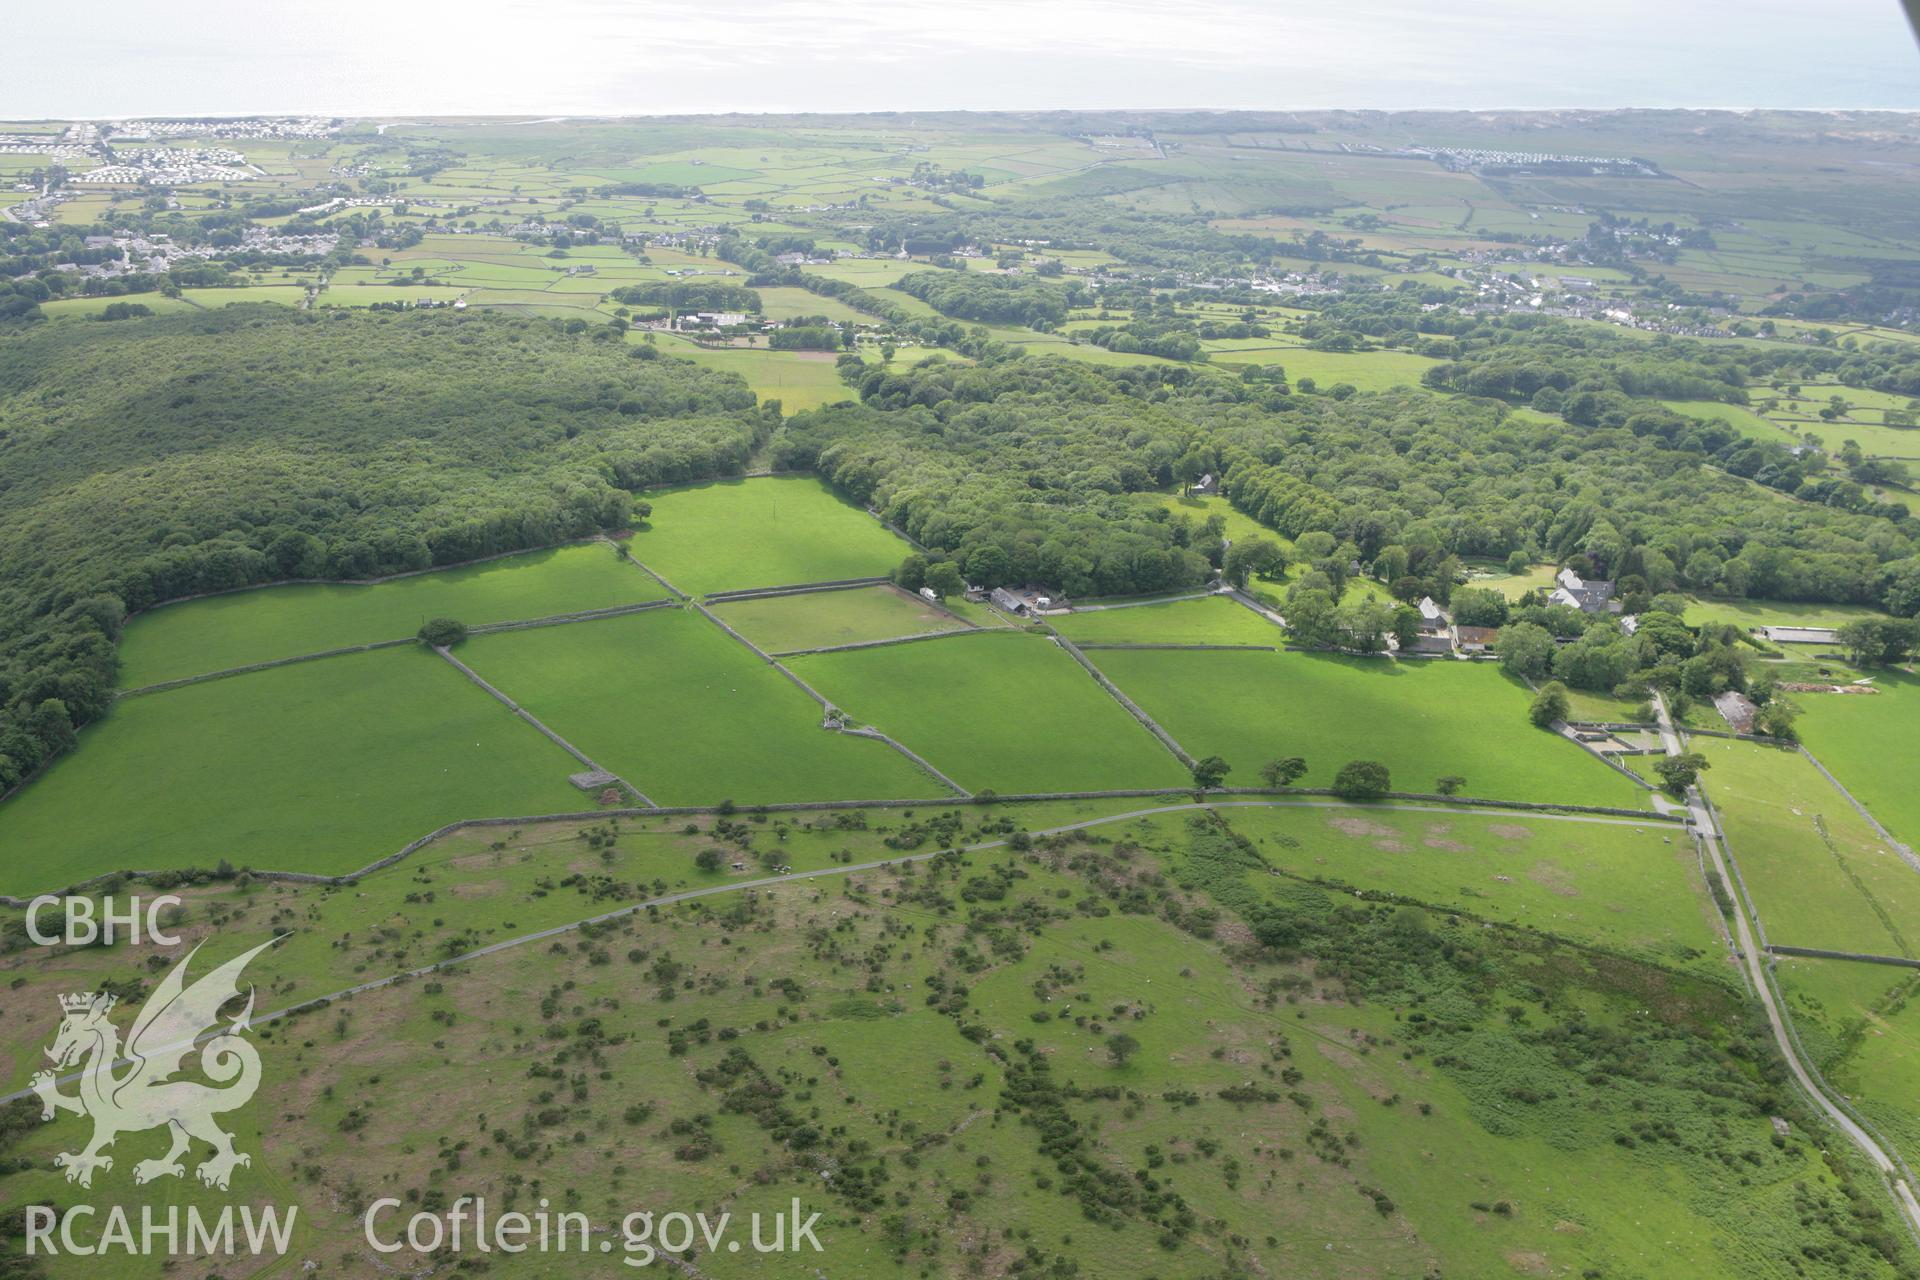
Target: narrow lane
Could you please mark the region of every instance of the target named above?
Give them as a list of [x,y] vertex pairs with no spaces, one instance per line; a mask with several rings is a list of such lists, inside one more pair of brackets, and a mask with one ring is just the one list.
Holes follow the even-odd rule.
[[[1895,1199],[1912,1230],[1920,1233],[1920,1202],[1879,1139],[1865,1130],[1830,1097],[1804,1064],[1767,977],[1768,954],[1757,947],[1747,914],[1736,897],[1734,916],[1739,955],[1748,971],[1750,984],[1762,1003],[1779,1050],[1802,1089],[1841,1132],[1861,1150],[1890,1183]],[[1723,838],[1697,786],[1689,789],[1686,806],[1690,825],[1706,850],[1721,881],[1735,893],[1739,882],[1731,875],[1724,856]],[[1656,692],[1654,698],[1662,740],[1669,757],[1681,754],[1684,748],[1664,698]]]

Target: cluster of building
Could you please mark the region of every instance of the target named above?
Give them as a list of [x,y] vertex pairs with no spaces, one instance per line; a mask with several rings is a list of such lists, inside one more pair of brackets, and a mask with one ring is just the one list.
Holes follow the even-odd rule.
[[[1429,597],[1423,597],[1416,606],[1420,615],[1416,640],[1404,653],[1411,655],[1473,657],[1492,653],[1500,635],[1500,628],[1455,624],[1444,609]],[[1616,597],[1616,584],[1612,581],[1584,579],[1569,568],[1562,568],[1556,576],[1554,589],[1548,596],[1548,604],[1574,608],[1584,613],[1598,615],[1620,615],[1623,603]],[[1636,628],[1637,618],[1629,615],[1620,618],[1621,627],[1630,635]]]
[[228,120],[137,120],[112,122],[108,128],[108,135],[116,141],[131,141],[158,138],[201,137],[223,139],[296,139],[325,137],[338,133],[343,124],[340,120],[316,117],[254,117]]
[[1575,154],[1446,147],[1433,148],[1416,147],[1409,149],[1409,154],[1426,156],[1449,168],[1510,170],[1543,168],[1558,170],[1582,168],[1596,175],[1654,177],[1660,176],[1659,170],[1649,163],[1638,159]]
[[[1694,309],[1669,303],[1633,304],[1615,297],[1600,298],[1598,281],[1579,275],[1544,276],[1522,271],[1469,272],[1461,278],[1474,288],[1474,301],[1460,308],[1463,314],[1500,314],[1517,311],[1567,318],[1595,320],[1651,332],[1685,336],[1726,337],[1720,322],[1735,316],[1731,306],[1705,307],[1706,323],[1688,317]],[[1437,309],[1448,304],[1432,303],[1426,309]]]
[[1615,596],[1615,583],[1611,581],[1583,579],[1570,568],[1562,568],[1556,576],[1556,588],[1549,594],[1548,604],[1574,608],[1586,613],[1604,613],[1619,614],[1623,605]]
[[[0,211],[13,220],[40,229],[49,227],[58,205],[70,197],[59,191],[55,191],[31,197]],[[35,191],[31,184],[16,184],[16,191],[29,192]]]
[[0,154],[27,155],[44,155],[52,162],[91,157],[93,149],[85,145],[66,142],[52,135],[0,134]]
[[969,585],[965,597],[972,602],[987,602],[1006,613],[1019,617],[1032,617],[1066,610],[1066,600],[1049,595],[1046,588],[1031,586],[1018,588],[996,587],[989,591]]
[[411,208],[434,208],[447,207],[446,202],[429,199],[419,199],[388,195],[384,196],[339,196],[314,205],[299,208],[298,213],[305,215],[324,214],[348,208],[376,208],[389,209],[398,204],[403,204]]
[[264,176],[265,172],[249,164],[240,152],[224,148],[187,148],[157,147],[118,154],[114,162],[75,176],[70,180],[78,184],[175,184],[209,181],[227,182],[248,181]]
[[[161,233],[144,234],[128,230],[118,230],[109,235],[87,235],[83,242],[88,249],[116,247],[122,250],[122,257],[92,264],[59,263],[52,269],[91,278],[108,278],[137,274],[165,274],[174,264],[225,256],[237,250],[203,245],[176,245],[169,236]],[[332,251],[338,244],[337,234],[295,236],[286,235],[273,228],[251,227],[242,232],[240,251],[303,256],[321,255]]]
[[758,319],[743,313],[721,312],[680,313],[673,318],[672,327],[681,330],[700,330],[723,329],[746,325]]
[[1335,294],[1342,291],[1340,284],[1325,279],[1317,273],[1287,272],[1277,276],[1257,277],[1247,282],[1254,291],[1289,296],[1314,296]]

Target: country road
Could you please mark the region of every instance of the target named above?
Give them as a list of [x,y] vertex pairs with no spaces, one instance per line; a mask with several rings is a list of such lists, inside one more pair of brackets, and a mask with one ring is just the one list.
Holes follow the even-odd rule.
[[[1830,1098],[1802,1060],[1766,974],[1767,954],[1756,945],[1747,914],[1736,898],[1733,914],[1739,954],[1766,1014],[1778,1048],[1800,1086],[1826,1116],[1860,1149],[1889,1181],[1896,1200],[1911,1229],[1920,1233],[1920,1203],[1886,1148]],[[1716,872],[1732,893],[1740,882],[1731,875],[1723,853],[1723,839],[1714,816],[1695,787],[1690,789],[1687,799],[1688,819],[1711,859]],[[1663,695],[1653,694],[1663,744],[1668,756],[1680,755],[1684,749]]]

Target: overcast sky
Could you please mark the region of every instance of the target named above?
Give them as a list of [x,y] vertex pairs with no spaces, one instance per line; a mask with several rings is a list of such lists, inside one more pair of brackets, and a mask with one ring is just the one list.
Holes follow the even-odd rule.
[[1920,52],[1896,0],[704,0],[174,0],[100,0],[74,9],[42,2],[8,6],[0,118],[288,112],[368,116],[418,114],[595,114],[1069,108],[1518,108],[1635,106],[1920,108]]

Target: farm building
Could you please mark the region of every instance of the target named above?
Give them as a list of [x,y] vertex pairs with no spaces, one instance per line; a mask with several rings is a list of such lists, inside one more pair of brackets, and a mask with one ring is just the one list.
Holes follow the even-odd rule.
[[1735,733],[1746,733],[1751,731],[1758,707],[1741,692],[1730,690],[1714,696],[1715,708]]
[[989,596],[991,603],[1006,612],[1020,616],[1032,616],[1060,607],[1064,608],[1064,601],[1043,593],[1044,589],[1030,585],[1016,590],[1002,587],[994,588]]
[[1620,612],[1620,602],[1614,599],[1615,584],[1611,581],[1582,579],[1569,568],[1562,568],[1556,577],[1557,586],[1549,597],[1549,603],[1564,605],[1589,613]]
[[1437,636],[1446,634],[1449,629],[1449,621],[1443,610],[1429,597],[1422,597],[1417,606],[1420,616],[1419,631],[1424,636]]
[[1782,626],[1765,626],[1760,629],[1767,640],[1777,643],[1830,644],[1837,641],[1837,629],[1820,627]]
[[1482,653],[1490,650],[1497,641],[1499,634],[1499,628],[1469,626],[1461,626],[1456,629],[1456,638],[1459,650],[1464,653]]

